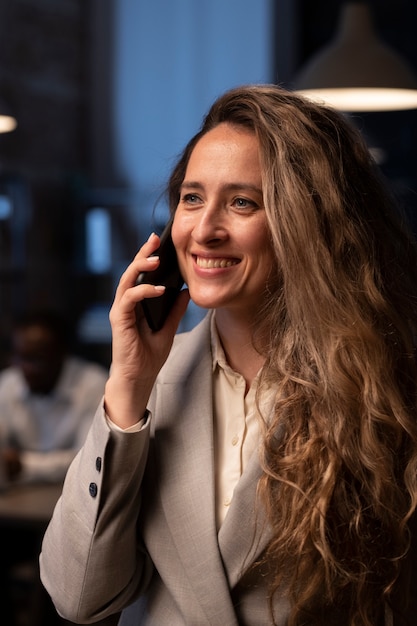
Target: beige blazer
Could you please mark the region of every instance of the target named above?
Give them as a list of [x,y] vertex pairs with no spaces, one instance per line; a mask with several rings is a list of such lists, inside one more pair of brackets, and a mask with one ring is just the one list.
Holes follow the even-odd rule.
[[[152,418],[144,430],[136,434],[116,433],[109,431],[102,409],[98,411],[84,446],[70,467],[63,491],[44,539],[40,563],[42,580],[61,615],[75,623],[90,623],[123,609],[120,625],[127,626],[258,626],[271,624],[264,572],[245,573],[248,565],[261,555],[270,535],[261,508],[256,506],[256,487],[260,472],[256,452],[238,484],[231,506],[219,533],[215,525],[214,470],[210,336],[209,316],[190,333],[176,337],[169,359],[161,371],[149,404]],[[276,598],[275,617],[277,626],[285,626],[289,607],[284,598]],[[336,609],[324,617],[323,624],[344,624],[344,614]]]

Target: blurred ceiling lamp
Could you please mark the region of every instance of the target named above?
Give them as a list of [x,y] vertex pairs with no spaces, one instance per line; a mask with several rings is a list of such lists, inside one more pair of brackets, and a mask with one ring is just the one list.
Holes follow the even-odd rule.
[[0,96],[0,133],[6,133],[14,130],[17,126],[17,120],[12,114],[8,106]]
[[380,40],[374,30],[369,7],[364,2],[346,2],[342,8],[337,31],[334,39],[311,59],[295,78],[294,90],[314,100],[322,102],[346,112],[363,112],[401,110],[417,108],[417,78],[407,63],[392,49]]

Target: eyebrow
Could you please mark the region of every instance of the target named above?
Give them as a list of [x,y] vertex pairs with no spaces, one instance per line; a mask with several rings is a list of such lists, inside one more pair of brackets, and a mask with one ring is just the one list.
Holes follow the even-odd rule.
[[[255,185],[248,183],[229,183],[225,185],[224,184],[223,189],[229,191],[242,191],[246,190],[255,192],[262,196],[264,195],[262,189]],[[200,183],[196,181],[184,181],[180,187],[180,190],[193,189],[199,189],[203,190],[204,186]]]

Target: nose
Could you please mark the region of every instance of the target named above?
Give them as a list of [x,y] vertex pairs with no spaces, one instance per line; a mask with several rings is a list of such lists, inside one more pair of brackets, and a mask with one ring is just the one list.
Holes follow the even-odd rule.
[[223,242],[228,236],[225,217],[222,210],[214,201],[212,204],[208,205],[199,213],[194,226],[192,234],[193,239],[199,244],[209,244],[214,245],[217,243]]

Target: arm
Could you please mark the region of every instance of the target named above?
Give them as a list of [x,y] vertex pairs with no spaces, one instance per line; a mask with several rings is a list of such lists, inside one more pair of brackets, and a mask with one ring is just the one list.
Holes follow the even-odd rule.
[[[146,462],[149,438],[149,422],[137,433],[127,433],[110,430],[102,410],[97,414],[85,443],[69,469],[63,492],[45,536],[40,560],[42,581],[49,592],[59,612],[71,621],[88,623],[118,611],[130,603],[145,585],[153,568],[137,538],[136,524],[140,509],[140,486]],[[137,325],[135,313],[136,303],[145,297],[156,297],[160,292],[151,285],[135,285],[137,275],[142,271],[157,267],[158,259],[146,259],[158,247],[158,237],[154,236],[145,244],[121,278],[110,314],[113,337],[112,368],[106,387],[104,400],[106,411],[112,422],[122,429],[129,428],[138,422],[144,414],[157,375],[169,353],[177,326],[188,302],[188,294],[181,294],[164,327],[157,333],[151,332],[143,318]],[[97,470],[96,461],[101,458],[101,469]]]
[[99,409],[83,448],[72,464],[65,480],[64,489],[44,538],[40,560],[42,582],[52,597],[59,613],[72,621],[87,623],[118,611],[131,602],[140,590],[146,586],[152,567],[145,554],[137,544],[136,525],[140,507],[140,487],[147,456],[149,436],[149,423],[138,433],[126,433],[110,431],[103,412]]

